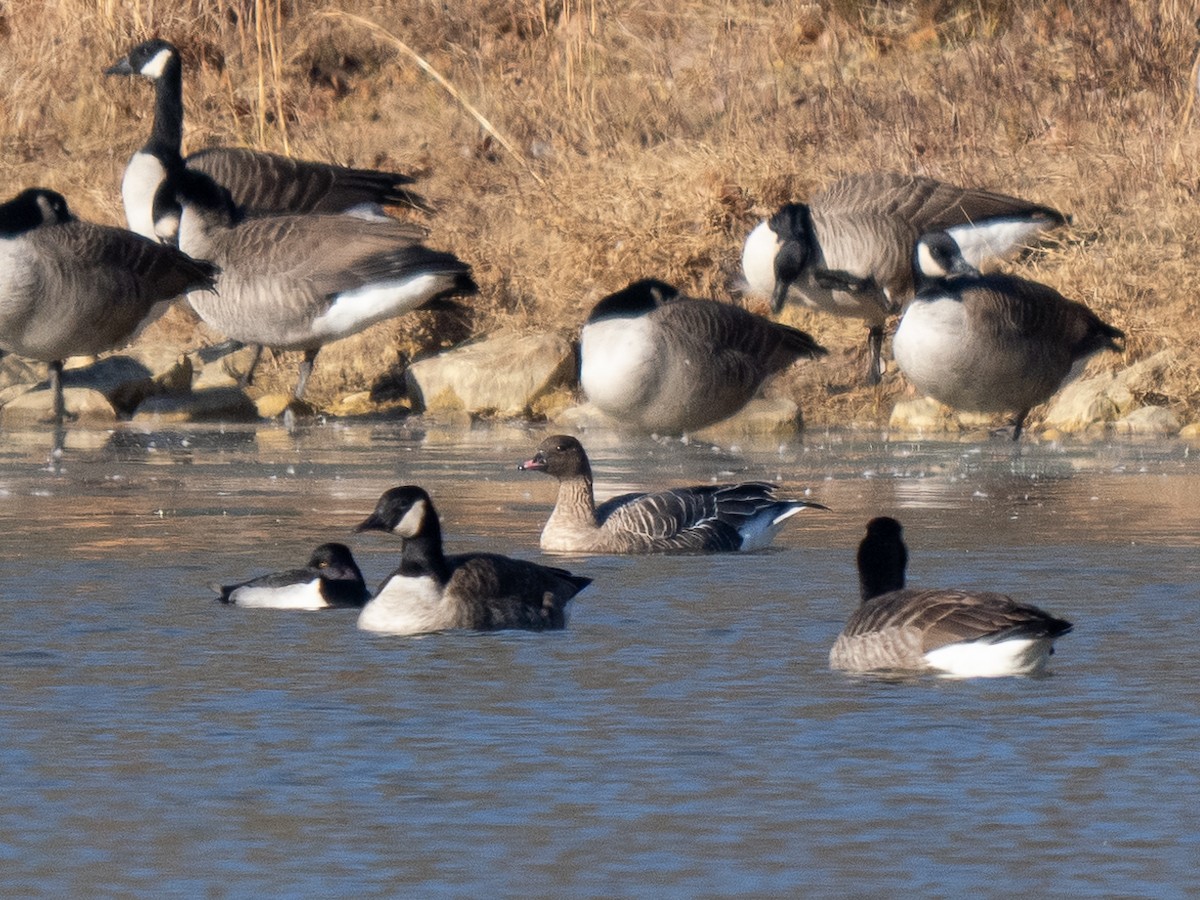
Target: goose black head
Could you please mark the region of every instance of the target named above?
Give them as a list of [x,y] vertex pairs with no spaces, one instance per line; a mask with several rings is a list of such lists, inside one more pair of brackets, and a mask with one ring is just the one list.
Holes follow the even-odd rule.
[[54,191],[43,188],[27,188],[0,206],[0,236],[13,237],[46,225],[61,224],[73,219],[64,196]]
[[355,528],[355,532],[372,531],[391,532],[405,539],[414,538],[438,527],[437,515],[429,495],[420,487],[408,485],[390,489],[380,497],[373,512]]
[[633,282],[624,288],[606,296],[594,306],[588,318],[588,323],[607,318],[624,318],[641,316],[674,299],[679,295],[678,289],[667,283],[657,279],[648,278]]
[[126,55],[105,70],[106,75],[142,76],[153,81],[160,79],[171,68],[179,69],[179,55],[174,45],[162,39],[153,39],[137,45]]
[[978,276],[980,272],[965,259],[957,242],[947,232],[932,232],[921,236],[915,244],[913,262],[915,281],[918,286],[952,278],[966,276]]
[[857,556],[861,596],[864,601],[889,592],[904,589],[905,575],[908,557],[902,534],[902,526],[896,519],[888,517],[877,517],[868,522],[866,535],[859,545]]

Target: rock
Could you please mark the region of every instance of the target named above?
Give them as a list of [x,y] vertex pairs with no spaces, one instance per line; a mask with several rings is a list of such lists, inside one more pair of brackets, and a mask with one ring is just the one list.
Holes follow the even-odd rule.
[[11,355],[5,355],[0,361],[0,392],[6,392],[11,388],[17,389],[12,395],[17,396],[47,379],[45,363],[36,363]]
[[111,396],[124,385],[150,378],[153,373],[142,363],[130,356],[120,354],[104,357],[95,361],[88,357],[76,357],[68,359],[64,364],[63,381],[64,387],[88,388]]
[[493,414],[505,417],[525,415],[540,397],[574,378],[575,354],[570,342],[554,333],[520,333],[505,331],[488,338],[412,364],[406,374],[409,391],[417,405],[433,412],[464,411],[471,414]]
[[1118,433],[1140,435],[1174,435],[1180,431],[1180,424],[1178,418],[1173,411],[1166,407],[1156,406],[1142,406],[1115,422],[1114,427]]
[[586,402],[566,408],[552,417],[550,421],[568,431],[586,430],[591,428],[602,429],[610,429],[616,427],[618,423],[603,413],[593,403]]
[[375,399],[374,391],[360,391],[343,396],[335,401],[328,410],[330,414],[342,417],[387,414],[401,417],[411,413],[411,407],[406,399],[393,398],[382,400]]
[[190,393],[193,374],[193,368],[190,357],[185,355],[178,358],[172,367],[151,378],[145,378],[118,385],[109,395],[110,401],[119,414],[131,415],[150,398],[162,396],[185,396]]
[[132,421],[139,423],[232,422],[253,422],[259,418],[254,402],[239,388],[211,388],[183,394],[164,394],[148,398],[137,409]]
[[292,393],[275,393],[261,396],[254,402],[258,416],[267,419],[273,419],[281,417],[290,412],[295,418],[312,418],[316,412],[313,406],[302,400],[297,400]]
[[1200,442],[1200,422],[1193,422],[1182,427],[1179,432],[1180,437],[1192,443]]
[[894,430],[912,432],[959,432],[965,430],[989,429],[997,425],[995,416],[985,413],[957,411],[931,398],[924,397],[916,399],[896,401],[889,419],[889,427]]
[[754,398],[736,414],[696,432],[692,436],[704,441],[715,442],[742,437],[773,437],[782,438],[793,437],[803,430],[803,418],[799,405],[786,398],[781,397],[772,399]]
[[237,350],[216,355],[207,352],[215,348],[205,348],[195,354],[198,371],[193,384],[196,389],[241,386],[239,379],[249,368],[255,352],[253,346],[244,346]]
[[[116,423],[117,414],[105,394],[95,389],[78,387],[66,387],[64,391],[64,402],[67,413],[80,423],[96,425]],[[54,396],[47,386],[23,393],[5,404],[0,415],[0,423],[5,425],[39,423],[54,420]]]
[[1155,391],[1173,360],[1173,351],[1164,350],[1119,372],[1075,381],[1063,388],[1051,401],[1044,419],[1045,425],[1063,432],[1080,432],[1097,425],[1115,422],[1138,407],[1140,397]]

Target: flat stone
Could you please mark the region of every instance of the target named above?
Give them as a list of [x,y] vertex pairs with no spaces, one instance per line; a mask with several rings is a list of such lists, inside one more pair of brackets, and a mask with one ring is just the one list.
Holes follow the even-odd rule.
[[612,418],[603,413],[600,409],[590,402],[584,402],[564,409],[551,417],[550,421],[566,430],[609,429],[617,427],[618,423]]
[[382,413],[387,413],[399,416],[405,415],[412,411],[406,399],[390,399],[382,401],[375,400],[371,391],[359,391],[344,396],[337,399],[327,411],[331,414],[337,416],[361,416]]
[[254,402],[241,390],[233,388],[213,388],[182,394],[166,394],[150,397],[138,407],[133,419],[135,423],[243,422],[253,422],[259,418]]
[[1155,406],[1144,406],[1135,410],[1114,423],[1114,428],[1117,432],[1125,434],[1158,435],[1174,435],[1180,431],[1180,422],[1174,412],[1167,407]]
[[[117,413],[104,393],[90,388],[68,387],[64,389],[64,402],[67,413],[78,422],[95,425],[116,423]],[[52,420],[54,413],[54,397],[47,386],[23,393],[6,403],[0,413],[0,422],[5,425],[39,423]]]
[[522,333],[503,331],[491,337],[412,364],[405,373],[410,394],[418,406],[437,412],[461,410],[471,414],[492,414],[504,417],[527,415],[531,407],[541,396],[572,380],[575,369],[575,355],[571,342],[554,333]]
[[73,357],[64,362],[63,383],[66,388],[87,388],[111,395],[124,385],[150,378],[153,373],[142,363],[130,356],[124,355],[112,355],[96,360],[86,357]]
[[793,437],[803,431],[803,417],[799,406],[789,399],[781,397],[769,399],[754,398],[735,414],[719,422],[693,433],[692,436],[704,441],[715,442],[732,438],[751,437],[775,437],[782,438]]
[[[47,374],[46,363],[34,362],[9,354],[0,359],[0,391],[5,391],[11,388],[22,388],[29,389],[46,380]],[[24,390],[16,390],[12,396],[18,396]]]
[[206,360],[202,350],[193,355],[197,371],[194,382],[195,389],[240,386],[239,379],[249,369],[254,353],[253,346],[246,346],[237,350]]

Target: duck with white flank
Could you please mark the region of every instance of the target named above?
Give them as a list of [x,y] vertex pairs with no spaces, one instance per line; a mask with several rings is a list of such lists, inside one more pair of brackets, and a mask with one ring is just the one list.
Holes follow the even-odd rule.
[[802,358],[816,358],[828,352],[803,331],[776,323],[728,303],[683,297],[672,285],[646,278],[604,298],[593,309],[581,333],[581,384],[591,403],[624,425],[641,431],[674,434],[696,430],[731,416],[751,400],[765,379]]
[[64,358],[76,355],[93,355],[125,345],[137,331],[164,311],[174,299],[189,291],[203,297],[213,289],[218,268],[210,262],[193,259],[175,248],[159,244],[126,230],[85,222],[74,217],[60,193],[32,187],[0,206],[0,350],[48,363],[56,420],[61,422],[65,413],[61,378]]
[[1013,439],[1019,439],[1031,408],[1049,399],[1066,381],[1078,374],[1090,356],[1102,350],[1122,351],[1123,331],[1107,324],[1082,304],[1067,299],[1046,285],[1006,274],[980,274],[964,260],[954,239],[941,232],[923,236],[917,243],[913,264],[921,288],[904,314],[893,341],[894,356],[901,371],[918,391],[957,409],[981,412],[1014,412]]
[[419,227],[389,218],[370,219],[346,215],[302,214],[243,217],[227,190],[205,175],[187,172],[180,180],[183,209],[178,242],[184,252],[214,262],[222,269],[215,293],[190,295],[189,302],[204,321],[230,338],[277,349],[305,351],[294,396],[302,398],[315,359],[322,345],[356,333],[373,324],[421,307],[435,306],[452,296],[478,293],[468,265],[449,253],[430,249],[419,243],[424,233]]
[[556,434],[543,440],[534,456],[517,467],[523,470],[541,471],[559,479],[556,505],[542,532],[540,544],[543,550],[570,553],[636,554],[753,551],[768,546],[785,521],[806,508],[828,509],[820,503],[776,497],[774,484],[757,482],[677,488],[651,493],[633,493],[617,496],[597,507],[594,500],[592,471],[585,450],[575,437]]
[[908,674],[931,672],[952,677],[990,677],[1032,674],[1042,671],[1057,639],[1071,630],[1073,624],[998,593],[945,589],[905,589],[907,554],[899,521],[882,516],[870,521],[857,555],[862,601],[830,651],[830,667],[855,673]]
[[868,173],[845,177],[804,204],[787,204],[753,230],[745,242],[742,261],[744,274],[751,290],[770,296],[775,313],[788,301],[836,315],[861,318],[869,325],[867,383],[877,384],[883,372],[881,353],[885,324],[913,295],[911,256],[915,240],[925,232],[946,230],[959,242],[967,259],[978,265],[1008,256],[1068,220],[1063,214],[1047,206],[993,192],[960,187],[928,178],[890,173]]
[[362,608],[371,598],[361,573],[349,548],[342,543],[325,543],[315,549],[305,567],[266,575],[241,583],[227,586],[211,585],[222,603],[252,608],[315,610],[334,608]]
[[428,494],[418,486],[404,486],[391,489],[381,496],[373,513],[355,529],[360,532],[369,530],[391,532],[402,538],[401,565],[384,581],[374,599],[364,607],[357,624],[361,629],[382,633],[410,635],[454,629],[494,630],[505,629],[545,630],[565,627],[568,602],[592,581],[561,569],[490,553],[444,555],[439,517]]

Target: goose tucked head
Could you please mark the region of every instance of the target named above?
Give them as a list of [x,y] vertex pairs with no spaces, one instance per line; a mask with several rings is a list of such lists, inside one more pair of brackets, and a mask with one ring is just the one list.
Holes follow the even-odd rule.
[[772,290],[771,307],[773,312],[777,313],[782,310],[790,287],[801,275],[809,262],[816,239],[810,208],[805,204],[785,204],[769,219],[769,229],[775,236],[778,243],[773,262],[774,285]]
[[172,67],[179,68],[179,58],[177,49],[169,42],[159,39],[153,39],[137,45],[124,57],[105,70],[105,74],[116,75],[141,76],[156,82]]
[[605,297],[596,304],[589,315],[587,322],[591,323],[605,318],[631,318],[647,314],[659,306],[676,298],[679,294],[678,289],[671,285],[660,280],[648,278],[633,282],[626,287]]
[[56,192],[43,188],[27,188],[0,206],[0,236],[14,237],[45,225],[62,224],[73,219],[64,197]]
[[896,519],[888,517],[877,517],[868,522],[866,535],[858,547],[857,560],[862,601],[866,601],[877,596],[904,588],[908,554],[902,535],[902,526]]
[[583,447],[577,439],[568,435],[553,435],[542,441],[533,457],[518,465],[518,469],[528,471],[541,471],[561,480],[582,477],[590,480],[592,476],[589,462]]
[[966,260],[958,244],[951,235],[945,232],[931,232],[920,237],[915,245],[913,263],[915,280],[918,286],[932,282],[960,276],[979,276],[979,271]]
[[[178,182],[174,187],[175,199],[182,207],[195,213],[203,222],[231,228],[244,218],[244,213],[235,203],[229,190],[204,173],[185,168],[180,174]],[[170,189],[168,184],[164,182],[164,189]],[[157,203],[162,198],[155,198]]]
[[390,489],[380,497],[373,512],[355,528],[355,532],[372,531],[392,532],[406,540],[441,532],[438,518],[428,494],[420,487],[409,485]]

